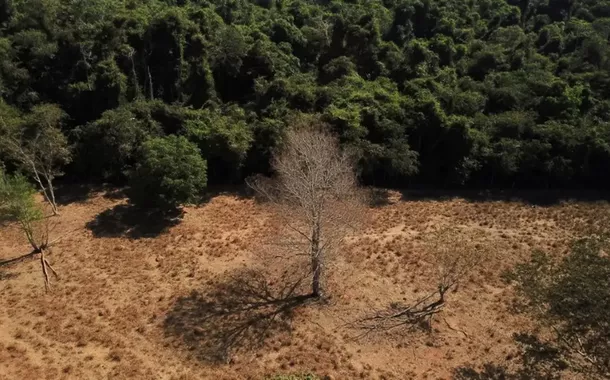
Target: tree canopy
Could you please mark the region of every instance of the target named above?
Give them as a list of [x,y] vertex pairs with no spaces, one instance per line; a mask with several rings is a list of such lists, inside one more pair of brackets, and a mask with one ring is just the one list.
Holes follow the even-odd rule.
[[606,1],[508,0],[331,0],[322,2],[299,0],[7,0],[0,9],[0,92],[4,124],[20,118],[31,120],[54,107],[62,116],[61,130],[74,148],[74,160],[65,172],[80,178],[122,181],[136,163],[136,152],[148,138],[179,134],[195,143],[209,164],[210,182],[237,181],[252,173],[269,171],[269,157],[291,119],[300,114],[318,114],[340,137],[341,143],[357,151],[363,180],[380,185],[403,185],[416,182],[447,186],[608,186],[606,169],[610,163],[610,49],[610,3]]
[[561,348],[563,359],[569,363],[571,369],[586,373],[588,378],[607,378],[610,370],[610,322],[607,311],[610,306],[610,259],[607,255],[608,243],[607,237],[592,236],[573,243],[570,253],[559,262],[543,252],[535,252],[530,261],[517,265],[513,271],[507,275],[509,279],[514,281],[525,302],[526,310],[530,310],[542,321],[552,327],[556,335],[554,344]]
[[150,139],[143,144],[140,160],[131,174],[130,179],[131,188],[129,192],[130,200],[137,206],[147,207],[152,206],[162,209],[170,209],[181,204],[195,201],[207,183],[206,170],[206,162],[201,157],[198,148],[182,136],[170,136]]

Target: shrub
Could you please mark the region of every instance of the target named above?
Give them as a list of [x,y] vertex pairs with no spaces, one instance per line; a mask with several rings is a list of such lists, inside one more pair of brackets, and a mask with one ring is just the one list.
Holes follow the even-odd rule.
[[[42,212],[36,203],[34,196],[36,192],[35,190],[25,177],[19,174],[12,176],[6,174],[2,166],[0,166],[0,221],[17,221],[21,226],[30,227],[34,221],[42,219]],[[26,234],[32,235],[32,231],[26,231]]]
[[571,252],[558,263],[542,252],[537,252],[529,262],[518,265],[508,277],[516,282],[517,288],[527,301],[533,312],[545,323],[550,325],[556,334],[555,344],[560,347],[573,370],[586,372],[589,378],[604,378],[610,371],[610,320],[607,315],[610,308],[610,258],[607,253],[610,246],[607,240],[594,237],[574,242]]
[[206,174],[207,166],[206,162],[201,156],[198,147],[181,136],[167,136],[169,137],[154,138],[147,141],[142,145],[140,159],[130,177],[130,190],[128,194],[132,203],[139,207],[174,208],[180,204],[196,202],[201,191],[207,185],[207,178]]

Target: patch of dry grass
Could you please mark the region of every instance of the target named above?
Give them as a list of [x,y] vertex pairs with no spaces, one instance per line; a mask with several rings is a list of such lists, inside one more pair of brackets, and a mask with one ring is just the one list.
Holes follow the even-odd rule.
[[[167,334],[167,317],[182,318],[177,303],[195,291],[205,299],[213,298],[218,285],[245,268],[264,268],[267,272],[268,287],[280,285],[281,264],[262,260],[260,253],[263,239],[274,231],[274,219],[251,199],[221,194],[200,207],[187,207],[181,223],[154,237],[96,237],[86,227],[96,216],[125,202],[95,194],[89,200],[64,206],[58,219],[57,234],[69,233],[56,246],[48,258],[61,275],[51,294],[46,296],[36,261],[29,261],[1,270],[0,288],[0,378],[60,379],[64,378],[259,379],[274,373],[315,373],[337,379],[371,379],[446,378],[455,366],[494,360],[510,362],[515,350],[511,334],[533,328],[529,320],[510,311],[513,292],[499,278],[500,273],[528,256],[534,248],[561,253],[573,237],[604,230],[610,220],[610,206],[605,202],[568,202],[546,207],[506,201],[470,202],[463,199],[401,201],[397,194],[390,194],[390,201],[369,211],[373,220],[359,235],[349,237],[341,249],[328,284],[332,298],[325,305],[309,305],[293,310],[286,328],[269,330],[262,342],[249,350],[238,350],[225,365],[200,360],[195,348],[212,334],[204,326],[186,341],[183,336]],[[430,261],[429,236],[448,228],[460,230],[460,238],[489,252],[482,265],[450,295],[444,314],[433,322],[433,334],[394,334],[358,340],[345,324],[368,310],[397,301],[410,302],[434,288],[434,266]],[[15,228],[0,228],[0,260],[23,253],[24,241]]]

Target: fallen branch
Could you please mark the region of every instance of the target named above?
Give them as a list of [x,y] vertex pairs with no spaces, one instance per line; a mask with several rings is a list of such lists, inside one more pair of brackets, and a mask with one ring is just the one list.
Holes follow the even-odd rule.
[[[373,332],[385,332],[402,327],[406,327],[411,331],[416,328],[423,327],[430,331],[433,316],[443,310],[444,306],[444,295],[450,288],[439,287],[438,291],[432,293],[422,298],[409,306],[391,306],[388,308],[377,312],[371,316],[363,318],[351,324],[351,326],[365,331],[354,339],[359,339]],[[436,295],[438,295],[438,299],[432,302],[427,302]]]

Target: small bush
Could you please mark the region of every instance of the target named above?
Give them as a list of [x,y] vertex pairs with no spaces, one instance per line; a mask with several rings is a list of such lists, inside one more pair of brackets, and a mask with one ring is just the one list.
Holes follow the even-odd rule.
[[[12,176],[7,175],[0,165],[0,222],[5,221],[17,221],[21,225],[29,228],[33,222],[42,218],[42,212],[36,203],[34,196],[36,192],[35,190],[25,177],[19,174]],[[33,233],[29,231],[25,233]]]
[[196,202],[202,189],[206,186],[207,182],[206,172],[207,168],[206,161],[201,157],[199,148],[182,136],[168,136],[170,137],[154,138],[147,141],[142,146],[140,159],[130,177],[130,190],[128,194],[132,203],[140,207],[152,207],[164,209],[171,209],[181,204]]

